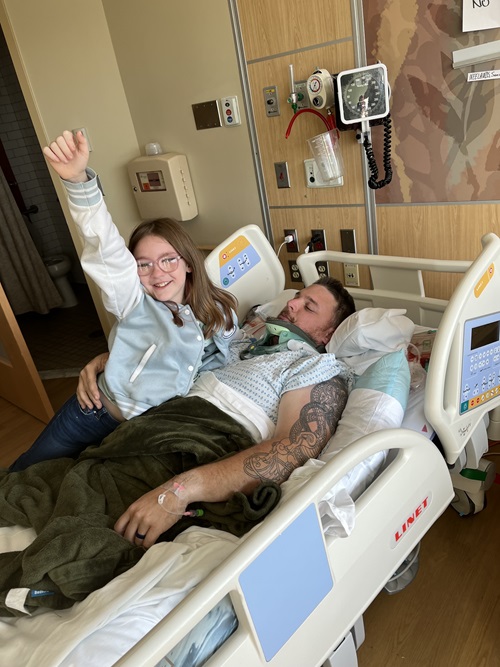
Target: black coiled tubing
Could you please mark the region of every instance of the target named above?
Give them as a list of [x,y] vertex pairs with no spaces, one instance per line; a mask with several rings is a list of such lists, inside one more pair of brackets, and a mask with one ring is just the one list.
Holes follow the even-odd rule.
[[366,153],[368,165],[371,173],[368,184],[371,189],[379,189],[390,183],[392,179],[391,154],[391,119],[389,113],[382,121],[384,128],[384,142],[383,161],[385,173],[384,179],[377,181],[379,173],[372,146],[366,134],[363,144]]

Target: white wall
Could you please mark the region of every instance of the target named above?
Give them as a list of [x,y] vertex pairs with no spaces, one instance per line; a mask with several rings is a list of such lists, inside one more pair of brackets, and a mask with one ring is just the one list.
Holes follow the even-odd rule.
[[[176,151],[187,155],[199,210],[197,218],[187,224],[192,237],[200,244],[220,243],[230,232],[245,224],[253,223],[263,227],[251,148],[227,0],[185,0],[181,2],[154,0],[143,3],[132,0],[102,0],[134,126],[142,154],[146,143],[158,140],[165,151]],[[243,124],[239,127],[196,130],[191,104],[217,99],[229,95],[238,95]]]
[[[216,244],[243,224],[254,223],[262,227],[262,219],[228,5],[227,0],[186,0],[179,2],[156,0],[140,3],[135,0],[43,0],[0,0],[0,19],[31,113],[41,145],[50,140],[64,128],[87,127],[92,145],[91,166],[99,172],[110,210],[123,235],[128,237],[139,216],[129,185],[126,169],[127,162],[144,152],[144,145],[150,141],[159,141],[165,150],[182,152],[187,155],[199,210],[199,216],[188,224],[191,235],[199,244]],[[240,127],[196,130],[191,104],[238,94],[243,123]]]
[[[109,205],[119,223],[130,230],[137,221],[137,214],[123,165],[137,153],[138,145],[102,6],[101,0],[90,0],[68,3],[63,0],[22,0],[0,0],[0,19],[40,143],[44,145],[64,129],[84,126],[88,128],[94,150],[91,157],[92,165],[100,174]],[[56,180],[57,191],[62,192]]]

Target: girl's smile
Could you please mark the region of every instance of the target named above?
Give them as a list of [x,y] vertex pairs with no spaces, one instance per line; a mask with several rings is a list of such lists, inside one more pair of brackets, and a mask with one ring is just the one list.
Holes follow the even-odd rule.
[[[143,238],[138,242],[134,250],[134,256],[139,264],[153,263],[150,274],[142,275],[139,271],[139,278],[144,288],[151,296],[160,301],[170,301],[180,304],[184,303],[186,278],[191,269],[179,255],[175,248],[161,237],[150,235]],[[170,264],[167,259],[174,259]],[[173,270],[171,270],[174,264],[177,264]],[[175,257],[180,259],[175,262]]]

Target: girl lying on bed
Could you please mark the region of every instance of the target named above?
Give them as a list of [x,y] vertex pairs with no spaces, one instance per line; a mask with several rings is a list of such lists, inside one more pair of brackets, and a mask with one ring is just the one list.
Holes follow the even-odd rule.
[[260,341],[249,346],[247,341],[234,341],[230,347],[230,360],[225,367],[201,373],[186,397],[176,397],[120,425],[100,446],[87,448],[76,461],[65,458],[37,463],[22,472],[0,472],[0,525],[33,526],[38,536],[24,551],[0,554],[0,615],[28,614],[38,607],[66,608],[134,565],[148,548],[159,540],[169,540],[190,525],[214,526],[241,536],[270,511],[279,499],[280,486],[295,468],[318,456],[334,432],[347,399],[348,367],[324,349],[336,327],[355,310],[352,298],[338,281],[331,278],[322,278],[293,297]]
[[230,293],[215,286],[209,279],[202,256],[184,229],[176,221],[165,219],[141,223],[132,234],[128,249],[109,215],[94,171],[86,169],[89,155],[87,142],[80,130],[74,135],[66,130],[56,141],[44,149],[45,157],[66,185],[71,212],[84,242],[82,267],[101,289],[105,306],[118,320],[109,338],[110,356],[104,372],[99,376],[99,396],[94,399],[79,400],[75,395],[62,407],[33,445],[14,462],[10,469],[17,471],[39,461],[60,457],[76,457],[87,445],[98,443],[121,423],[174,396],[186,394],[200,370],[208,370],[223,365],[227,358],[229,342],[236,330],[235,300]]

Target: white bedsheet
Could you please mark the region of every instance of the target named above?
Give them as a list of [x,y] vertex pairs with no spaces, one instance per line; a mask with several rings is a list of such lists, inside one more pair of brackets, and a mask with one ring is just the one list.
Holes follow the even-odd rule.
[[[58,611],[40,611],[30,617],[0,618],[0,665],[22,665],[28,667],[110,667],[187,595],[190,591],[236,548],[241,539],[223,531],[192,527],[180,534],[174,541],[154,545],[135,566],[69,609]],[[324,531],[343,537],[350,533],[354,525],[355,508],[347,487],[354,480],[359,484],[359,475],[365,475],[366,466],[364,461],[361,469],[348,475],[327,494],[320,507]],[[24,549],[34,537],[34,530],[10,527],[0,529],[0,552]],[[325,464],[320,461],[310,461],[304,466],[296,470],[284,485],[282,502]],[[371,472],[384,458],[372,457],[373,461],[368,466]]]
[[[0,664],[28,667],[110,666],[176,605],[182,600],[189,591],[235,549],[239,539],[225,532],[211,529],[190,528],[176,538],[174,542],[158,544],[149,549],[137,565],[69,609],[55,612],[42,612],[30,617],[0,619]],[[29,541],[30,535],[16,528],[4,529],[0,530],[0,539],[7,539],[11,544]],[[96,632],[105,626],[105,632]]]

